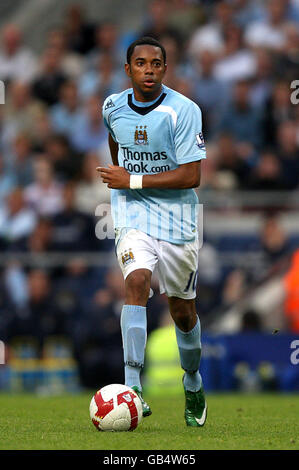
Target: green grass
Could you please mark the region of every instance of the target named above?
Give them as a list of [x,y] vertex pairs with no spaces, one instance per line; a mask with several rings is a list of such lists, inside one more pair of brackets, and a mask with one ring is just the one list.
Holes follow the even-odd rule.
[[299,395],[262,395],[212,394],[207,396],[209,408],[208,419],[204,428],[186,428],[183,417],[184,405],[183,396],[168,399],[146,396],[153,410],[152,416],[145,418],[134,432],[114,433],[99,433],[91,422],[89,416],[89,404],[92,393],[85,393],[75,396],[41,397],[30,395],[14,395],[0,394],[0,449],[64,449],[103,449],[108,450],[123,449],[127,450],[148,449],[152,450],[237,449],[298,449],[299,439],[298,431]]

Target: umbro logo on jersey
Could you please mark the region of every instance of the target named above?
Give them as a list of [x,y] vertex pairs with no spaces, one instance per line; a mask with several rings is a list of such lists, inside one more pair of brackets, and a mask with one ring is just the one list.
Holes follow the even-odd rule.
[[[147,126],[144,126],[144,131],[143,128],[143,126],[137,126],[136,127],[136,128],[134,136],[135,140],[135,144],[140,145],[148,145],[148,135],[146,129]],[[137,128],[139,127],[139,129]]]
[[111,98],[107,103],[105,107],[105,110],[110,108],[115,107],[115,105],[112,101]]

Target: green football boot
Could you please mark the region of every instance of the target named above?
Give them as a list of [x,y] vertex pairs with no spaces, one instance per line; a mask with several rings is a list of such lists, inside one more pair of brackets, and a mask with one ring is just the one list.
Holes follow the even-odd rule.
[[151,416],[152,412],[149,405],[145,402],[142,396],[142,392],[139,390],[137,386],[133,386],[132,388],[137,394],[140,399],[142,405],[143,413],[143,417]]
[[204,426],[207,416],[207,404],[205,398],[203,385],[200,390],[196,392],[189,391],[184,388],[185,396],[185,419],[187,426],[198,427]]

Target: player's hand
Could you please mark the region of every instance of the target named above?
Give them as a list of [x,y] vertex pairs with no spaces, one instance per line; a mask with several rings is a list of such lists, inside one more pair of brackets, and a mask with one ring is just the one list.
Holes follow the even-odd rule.
[[108,188],[115,189],[130,189],[130,175],[123,167],[111,165],[108,165],[108,168],[98,167],[95,169],[99,172],[103,182],[107,184]]

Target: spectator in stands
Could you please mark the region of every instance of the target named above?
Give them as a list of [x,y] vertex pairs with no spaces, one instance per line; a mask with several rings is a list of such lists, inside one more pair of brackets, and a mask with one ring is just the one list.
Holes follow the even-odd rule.
[[[118,304],[121,304],[123,301],[125,293],[123,283],[121,283],[121,274],[117,267],[115,268],[111,268],[107,273],[105,277],[105,288],[99,290],[95,293],[94,302],[97,307],[106,307],[110,304],[110,308],[114,310],[114,316],[119,317],[119,313]],[[109,321],[110,329],[115,329],[115,325],[113,324],[112,319],[107,321]]]
[[95,33],[95,45],[88,55],[86,61],[87,68],[95,70],[98,65],[98,59],[101,54],[105,57],[109,55],[112,57],[116,67],[116,69],[123,65],[123,52],[120,46],[119,41],[119,37],[118,28],[117,24],[111,21],[107,21],[97,26]]
[[282,168],[282,176],[285,184],[285,188],[290,190],[298,188],[299,184],[299,144],[297,138],[297,130],[296,125],[294,121],[284,121],[278,128],[277,134],[278,148],[278,154]]
[[32,91],[33,95],[47,106],[51,106],[57,104],[59,100],[59,93],[61,87],[68,77],[62,69],[61,56],[57,48],[51,47],[47,47],[45,51],[44,51],[40,60],[40,68],[32,85]]
[[60,91],[60,100],[58,103],[51,107],[50,115],[51,117],[51,122],[53,129],[56,133],[60,133],[64,134],[69,137],[71,137],[75,126],[80,126],[81,121],[82,117],[82,109],[79,102],[76,83],[72,81],[67,81],[61,86]]
[[4,159],[2,154],[0,154],[0,210],[4,203],[5,203],[5,199],[7,195],[11,192],[13,188],[16,184],[16,180],[15,173],[13,169],[11,171],[5,164]]
[[117,71],[115,62],[114,61],[114,56],[109,53],[103,53],[97,55],[95,67],[90,69],[84,74],[83,73],[79,81],[79,96],[84,99],[97,94],[106,97],[113,93],[118,93],[126,88],[127,78],[123,71]]
[[258,108],[254,107],[250,104],[250,85],[248,81],[243,80],[236,83],[233,90],[233,95],[231,103],[226,108],[222,115],[219,125],[220,132],[228,132],[235,138],[237,142],[250,142],[255,148],[259,148],[261,145],[263,140],[262,123],[262,110]]
[[198,25],[202,23],[204,17],[204,13],[202,5],[202,2],[196,2],[188,0],[173,0],[170,5],[171,5],[167,18],[169,27],[173,29],[178,32],[184,43],[189,39],[190,34]]
[[216,79],[229,83],[248,79],[253,77],[256,71],[256,60],[253,52],[245,48],[243,42],[242,32],[241,28],[234,24],[233,24],[223,32],[223,38],[224,43],[223,47],[223,51],[216,65],[215,64],[214,74]]
[[95,168],[101,164],[98,157],[95,153],[91,152],[86,154],[84,158],[80,180],[77,185],[75,191],[75,207],[80,211],[91,215],[95,215],[95,211],[98,204],[105,203],[110,204],[110,192],[106,185],[99,179]]
[[221,283],[222,279],[221,266],[219,255],[213,244],[204,238],[202,247],[199,252],[199,259],[200,273],[199,278],[200,280],[197,286],[197,294],[196,301],[197,311],[199,311],[201,316],[209,314],[215,308],[219,305],[219,301],[221,290]]
[[277,76],[283,78],[287,81],[290,82],[297,79],[298,77],[299,51],[299,36],[298,25],[290,24],[285,28],[286,38],[286,43],[282,53],[278,56],[276,69],[275,72]]
[[260,156],[256,165],[253,169],[251,173],[248,185],[251,189],[263,191],[271,190],[274,191],[285,189],[284,181],[282,175],[282,171],[280,162],[277,156],[273,151],[269,150],[265,150]]
[[85,152],[96,151],[103,143],[107,141],[107,130],[105,126],[100,112],[102,100],[98,96],[94,95],[89,97],[86,103],[84,112],[81,119],[75,123],[70,134],[72,145],[77,152]]
[[287,120],[295,119],[295,106],[292,105],[290,98],[290,83],[284,81],[280,81],[275,84],[269,100],[266,104],[264,120],[263,124],[264,130],[264,140],[267,145],[272,144],[274,145],[277,144],[277,132],[280,124]]
[[33,269],[28,275],[27,282],[28,296],[28,300],[25,306],[17,309],[11,327],[11,335],[18,336],[28,336],[36,338],[39,343],[41,353],[44,340],[50,335],[62,334],[64,331],[63,325],[55,307],[55,299],[53,299],[52,285],[49,276],[45,271],[38,269]]
[[63,134],[51,134],[45,143],[44,149],[46,155],[49,159],[53,166],[55,177],[61,182],[65,182],[79,178],[80,173],[81,171],[83,156],[79,153],[73,149],[67,136]]
[[229,99],[230,91],[230,86],[216,78],[214,72],[217,56],[213,51],[207,50],[203,50],[198,55],[193,64],[195,73],[194,76],[194,99],[200,106],[203,114],[204,132],[207,139],[213,136],[212,134],[218,122],[219,114]]
[[74,80],[79,78],[83,71],[83,60],[82,56],[74,51],[69,50],[67,47],[67,36],[65,30],[57,28],[51,30],[48,35],[47,42],[47,47],[54,50],[57,54],[59,58],[60,67],[63,74],[69,78]]
[[233,0],[234,15],[234,19],[240,27],[245,28],[250,24],[262,20],[265,16],[265,10],[261,4],[256,0]]
[[87,214],[82,213],[75,208],[75,185],[72,183],[67,183],[63,189],[63,209],[56,213],[52,219],[53,228],[52,231],[52,241],[54,250],[64,252],[73,252],[92,251],[97,249],[97,240],[95,234],[95,221],[93,217]]
[[166,0],[153,0],[149,2],[148,11],[148,20],[147,24],[140,34],[140,37],[148,36],[160,40],[162,36],[166,36],[165,35],[174,37],[179,44],[181,41],[181,37],[179,31],[174,27],[169,25],[168,21],[170,10],[170,3]]
[[61,293],[64,292],[72,293],[76,300],[80,305],[81,311],[79,311],[80,317],[87,315],[91,305],[93,297],[103,282],[103,280],[98,275],[97,269],[89,265],[86,255],[82,256],[79,252],[74,253],[64,262],[63,275],[58,278],[55,284],[56,291]]
[[22,250],[33,255],[36,254],[46,254],[53,251],[52,246],[52,231],[53,229],[51,219],[44,217],[40,217],[37,221],[36,225],[29,237],[25,239],[23,243]]
[[287,17],[290,21],[299,22],[299,4],[298,0],[282,0],[286,3],[287,9]]
[[33,130],[32,141],[33,151],[40,154],[44,153],[47,140],[49,139],[53,132],[51,125],[50,117],[49,112],[47,114],[43,114],[40,118],[35,120]]
[[26,132],[31,136],[34,132],[34,128],[36,120],[41,118],[45,114],[46,110],[42,104],[36,100],[32,98],[30,86],[28,84],[17,81],[13,81],[8,88],[7,99],[3,112],[4,120],[3,126],[8,129],[6,131],[5,128],[3,132],[8,132],[10,136],[10,144],[17,134]]
[[167,61],[167,70],[163,82],[165,85],[176,90],[180,92],[180,88],[184,86],[189,88],[188,92],[185,95],[189,97],[193,96],[193,89],[194,87],[191,79],[192,77],[192,70],[187,62],[182,62],[180,55],[180,49],[179,45],[174,37],[169,35],[163,35],[160,40],[166,51]]
[[206,191],[217,189],[232,189],[232,187],[235,187],[236,182],[234,176],[224,175],[223,182],[219,171],[218,170],[218,165],[220,157],[218,150],[218,146],[215,144],[207,144],[207,152],[209,156],[202,168],[201,175],[201,181],[200,190],[201,192]]
[[34,162],[34,182],[25,188],[25,199],[28,205],[38,214],[42,216],[50,216],[55,214],[61,210],[63,206],[62,189],[61,185],[55,178],[53,172],[53,167],[48,158],[44,155],[39,155]]
[[281,51],[284,47],[286,43],[286,37],[285,30],[287,22],[287,8],[286,1],[276,0],[267,0],[266,4],[267,12],[267,16],[263,19],[250,24],[248,26],[245,31],[245,41],[249,47],[267,47],[275,51]]
[[261,227],[260,236],[260,240],[262,253],[262,258],[260,266],[260,275],[264,275],[275,271],[275,264],[282,260],[285,255],[288,254],[290,249],[289,240],[276,214],[269,213],[269,215],[266,215]]
[[32,152],[32,142],[30,138],[27,134],[22,133],[17,135],[13,142],[13,151],[10,157],[10,163],[11,167],[14,172],[16,180],[18,186],[25,187],[32,183],[34,178],[33,167],[34,155]]
[[13,319],[15,315],[15,306],[9,294],[5,280],[5,272],[2,280],[1,277],[0,284],[0,309],[1,313],[0,318],[0,337],[3,342],[8,342],[10,334],[13,333],[12,324]]
[[22,33],[18,26],[14,24],[6,24],[2,32],[2,45],[0,53],[0,79],[3,81],[12,81],[16,80],[24,82],[30,82],[36,73],[37,63],[36,59],[32,52],[22,44]]
[[19,187],[15,187],[8,195],[6,199],[6,204],[0,208],[0,243],[4,248],[8,248],[10,244],[15,243],[30,234],[36,225],[36,216],[32,209],[27,207],[24,198],[23,190]]
[[217,54],[221,53],[224,48],[224,32],[228,30],[233,22],[233,11],[232,6],[229,2],[221,0],[217,3],[212,11],[212,16],[211,21],[195,30],[190,39],[189,52],[192,56],[196,56],[204,50],[210,50]]
[[230,307],[240,300],[246,291],[247,283],[246,274],[245,270],[236,268],[232,270],[226,278],[224,284],[222,292],[222,297],[221,304],[226,308]]
[[255,51],[256,70],[252,82],[251,80],[250,100],[251,104],[255,107],[265,108],[267,103],[270,99],[273,89],[273,61],[271,53],[267,49],[263,48],[259,48],[259,49]]
[[10,255],[13,259],[12,266],[8,266],[5,272],[7,288],[14,303],[20,307],[24,307],[28,300],[28,294],[26,272],[19,262],[20,255],[25,255],[24,264],[26,265],[33,261],[34,269],[47,270],[48,275],[54,278],[59,274],[59,268],[56,261],[56,266],[52,255],[51,259],[54,265],[49,265],[49,254],[52,250],[52,227],[50,219],[41,217],[38,221],[33,231],[29,235],[18,240],[9,246]]
[[[87,314],[79,319],[78,325],[75,332],[75,345],[81,379],[86,386],[95,386],[96,382],[100,386],[117,381],[123,376],[122,363],[122,350],[120,329],[119,308],[119,304],[123,302],[124,291],[120,276],[119,269],[108,272],[106,279],[106,288],[97,290],[92,298],[92,302]],[[107,363],[107,357],[109,357],[109,363]]]
[[[10,246],[10,251],[14,253],[19,252],[25,253],[32,256],[37,255],[45,255],[47,258],[47,254],[52,251],[52,227],[51,220],[44,217],[40,217],[37,221],[35,226],[31,233],[22,238]],[[43,258],[39,258],[39,265],[42,269],[44,263]],[[46,257],[44,259],[46,262]]]
[[83,55],[89,52],[94,47],[94,43],[95,25],[87,21],[84,16],[84,12],[79,4],[74,3],[70,5],[66,11],[64,25],[63,29],[65,30],[67,41],[67,45],[68,49],[75,52]]
[[217,170],[219,175],[225,173],[230,175],[230,177],[234,182],[232,187],[237,188],[244,187],[248,179],[250,169],[248,164],[244,160],[239,157],[237,145],[232,135],[225,133],[219,137],[218,142],[218,155],[219,153]]

